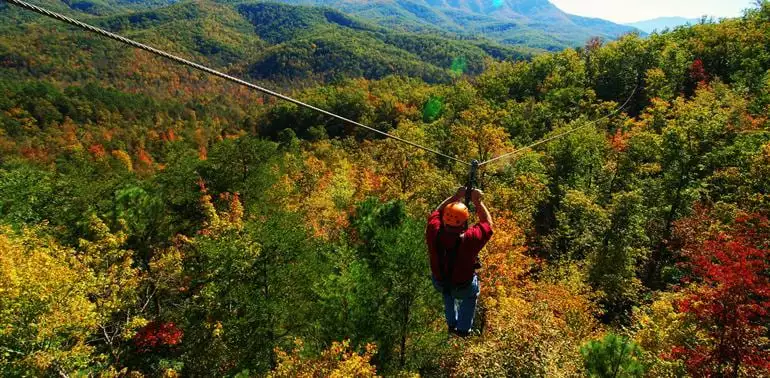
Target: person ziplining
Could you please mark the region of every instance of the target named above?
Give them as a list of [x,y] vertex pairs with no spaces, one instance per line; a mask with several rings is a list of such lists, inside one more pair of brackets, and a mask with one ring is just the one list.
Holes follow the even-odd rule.
[[428,246],[433,285],[443,296],[446,321],[449,333],[462,337],[470,336],[480,288],[479,280],[476,271],[478,265],[478,255],[493,235],[491,215],[482,200],[483,192],[477,189],[470,189],[470,198],[477,211],[478,223],[468,227],[469,209],[461,200],[468,197],[467,187],[460,187],[455,194],[444,201],[430,214],[426,230],[426,241]]
[[[268,89],[152,47],[21,0],[3,0],[9,4],[20,7],[165,58],[175,62],[210,74],[339,120],[349,124],[428,152],[444,159],[471,167],[469,184],[446,200],[430,215],[426,232],[426,239],[429,249],[431,271],[435,288],[443,294],[447,324],[450,333],[465,337],[470,334],[479,292],[479,281],[475,271],[478,266],[478,255],[492,235],[492,222],[490,214],[481,200],[483,193],[473,187],[477,169],[516,155],[522,152],[590,126],[621,112],[629,103],[636,92],[636,87],[624,104],[605,116],[483,162],[474,161],[468,162],[461,159],[374,128]],[[467,204],[475,204],[479,222],[471,227],[467,225],[469,214]],[[465,197],[465,205],[461,200]]]

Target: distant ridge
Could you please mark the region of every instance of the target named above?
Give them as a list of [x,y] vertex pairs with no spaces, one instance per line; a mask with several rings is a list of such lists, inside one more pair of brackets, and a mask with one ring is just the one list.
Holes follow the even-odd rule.
[[653,19],[640,21],[626,24],[627,25],[641,30],[647,33],[659,32],[667,28],[672,29],[678,26],[681,26],[689,24],[695,24],[701,21],[699,18],[669,17],[661,17]]
[[[246,4],[271,3],[283,3],[291,5],[325,6],[349,14],[360,20],[381,26],[396,32],[409,32],[465,40],[486,39],[532,52],[559,51],[566,48],[583,46],[592,37],[612,40],[629,33],[645,33],[631,26],[618,24],[598,18],[583,17],[566,13],[547,0],[203,0],[203,2],[234,6]],[[177,4],[184,4],[200,0],[35,0],[40,4],[56,11],[75,11],[97,16],[112,16],[129,12],[144,12]],[[8,16],[0,12],[0,19]],[[30,17],[24,13],[21,17]]]
[[464,36],[479,36],[507,44],[553,51],[582,45],[592,37],[614,39],[624,34],[641,31],[633,27],[617,24],[603,19],[582,17],[566,13],[547,0],[507,0],[497,1],[475,0],[311,0],[275,0],[291,4],[328,6],[376,22],[382,26],[409,31],[433,31]]

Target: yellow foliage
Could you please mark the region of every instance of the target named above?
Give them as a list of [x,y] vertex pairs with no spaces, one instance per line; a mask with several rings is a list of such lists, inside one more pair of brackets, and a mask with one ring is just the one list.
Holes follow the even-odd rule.
[[763,147],[760,153],[755,156],[752,163],[751,170],[753,176],[761,180],[770,180],[770,143],[766,143]]
[[133,305],[137,289],[140,283],[140,270],[134,267],[133,251],[122,249],[128,236],[124,232],[111,233],[107,225],[96,216],[92,215],[89,221],[90,230],[93,236],[93,241],[83,239],[79,240],[80,260],[91,269],[91,276],[94,301],[99,311],[100,324],[104,324],[110,321],[114,312],[122,310]]
[[229,208],[225,211],[217,211],[212,201],[212,197],[209,195],[202,180],[199,184],[201,188],[202,194],[200,198],[200,205],[205,217],[204,226],[200,233],[207,235],[218,235],[227,231],[232,230],[239,231],[243,229],[243,222],[244,210],[238,194],[233,194],[225,193],[220,197],[227,202]]
[[317,358],[307,359],[302,357],[303,344],[301,340],[296,340],[294,350],[289,354],[277,348],[278,366],[267,376],[271,378],[302,378],[329,377],[336,378],[359,377],[377,377],[376,369],[370,362],[376,351],[376,347],[372,344],[367,344],[365,353],[359,354],[351,349],[348,340],[341,342],[335,342]]
[[485,161],[510,150],[511,148],[510,137],[503,127],[500,126],[500,121],[503,117],[498,114],[487,105],[480,105],[460,113],[460,122],[452,128],[452,134],[453,136],[452,141],[455,151],[459,152],[459,156],[467,161],[474,159],[481,161]]
[[86,343],[96,325],[98,316],[96,307],[88,298],[91,279],[89,269],[73,257],[77,254],[72,250],[58,245],[55,241],[37,236],[30,231],[19,236],[13,235],[9,229],[0,228],[0,347],[0,366],[24,370],[31,369],[41,374],[54,367],[59,370],[70,371],[87,365],[95,349]]
[[697,335],[694,325],[688,321],[686,314],[677,312],[674,307],[674,303],[683,296],[678,293],[662,293],[650,306],[635,311],[633,315],[634,332],[633,336],[635,341],[643,348],[647,362],[649,376],[660,377],[674,377],[681,376],[685,370],[681,361],[668,360],[667,357],[675,346],[689,344]]
[[344,151],[325,139],[313,144],[307,151],[303,151],[301,160],[288,167],[287,172],[279,181],[274,189],[276,193],[281,193],[282,204],[288,211],[299,211],[305,216],[306,224],[313,230],[316,237],[328,239],[337,236],[342,229],[347,226],[348,215],[358,191],[353,181],[360,169],[351,163]]
[[[367,193],[367,195],[376,195],[384,199],[399,199],[407,202],[412,215],[422,218],[439,202],[457,187],[454,177],[439,169],[432,163],[433,155],[413,147],[388,139],[370,145],[357,156],[355,161],[361,161],[361,167],[376,169],[382,185],[376,193]],[[404,119],[392,133],[397,136],[430,147],[439,149],[429,137],[424,129],[414,122]]]
[[496,208],[506,209],[511,212],[510,216],[518,223],[521,228],[528,228],[532,226],[533,220],[532,214],[536,211],[539,204],[547,197],[548,189],[544,182],[531,174],[523,174],[517,176],[512,186],[502,185],[492,188],[489,193],[493,198],[493,202]]
[[487,322],[483,338],[471,341],[462,351],[454,368],[454,374],[458,376],[537,376],[560,377],[581,375],[583,367],[579,346],[599,331],[595,317],[596,307],[585,294],[577,293],[563,285],[543,282],[536,284],[529,284],[520,289],[508,289],[498,286],[485,302]]
[[651,98],[651,103],[640,116],[641,121],[639,123],[642,129],[646,131],[660,131],[665,127],[671,114],[671,105],[669,102],[659,98]]
[[[156,252],[149,263],[149,274],[155,286],[159,290],[164,290],[170,292],[185,292],[187,289],[183,276],[183,255],[181,247],[175,245],[165,249]],[[178,237],[175,241],[178,243],[185,243]]]
[[131,158],[125,151],[119,150],[113,150],[111,153],[114,158],[121,162],[128,171],[133,171],[133,164]]

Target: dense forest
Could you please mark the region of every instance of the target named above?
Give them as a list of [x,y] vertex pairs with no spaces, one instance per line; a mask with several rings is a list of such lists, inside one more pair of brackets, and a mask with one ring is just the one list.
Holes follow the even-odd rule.
[[[770,3],[763,2],[740,18],[702,24],[644,37],[632,34],[610,42],[594,39],[583,47],[517,61],[479,52],[479,60],[464,58],[467,40],[433,51],[419,46],[429,37],[413,34],[413,54],[448,76],[429,81],[421,70],[406,63],[370,76],[360,70],[372,56],[401,59],[382,49],[319,59],[316,71],[300,65],[289,81],[279,76],[289,68],[260,54],[307,38],[291,28],[257,28],[247,20],[297,11],[296,23],[316,24],[323,20],[369,31],[330,32],[330,40],[347,49],[346,38],[369,38],[391,46],[391,36],[324,9],[243,3],[228,11],[204,0],[127,16],[98,16],[88,21],[254,79],[274,80],[303,101],[460,158],[484,160],[599,119],[576,132],[484,167],[478,180],[495,221],[495,234],[481,255],[481,300],[473,337],[463,339],[447,336],[440,295],[432,287],[424,237],[427,214],[467,178],[467,167],[131,49],[0,5],[0,362],[1,376],[235,376],[239,377],[414,376],[770,377]],[[631,96],[624,112],[603,119]],[[176,18],[181,11],[192,12],[186,21]],[[332,71],[333,80],[317,80]]]

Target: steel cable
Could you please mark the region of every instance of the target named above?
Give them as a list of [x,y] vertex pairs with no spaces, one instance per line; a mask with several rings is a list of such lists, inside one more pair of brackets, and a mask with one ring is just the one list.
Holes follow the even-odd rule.
[[480,167],[488,164],[514,155],[520,152],[562,137],[584,128],[595,124],[605,119],[609,118],[623,110],[631,100],[635,94],[638,87],[635,87],[632,93],[625,102],[625,103],[611,113],[605,116],[580,126],[567,131],[542,140],[527,146],[515,150],[511,152],[486,161],[478,164]]

